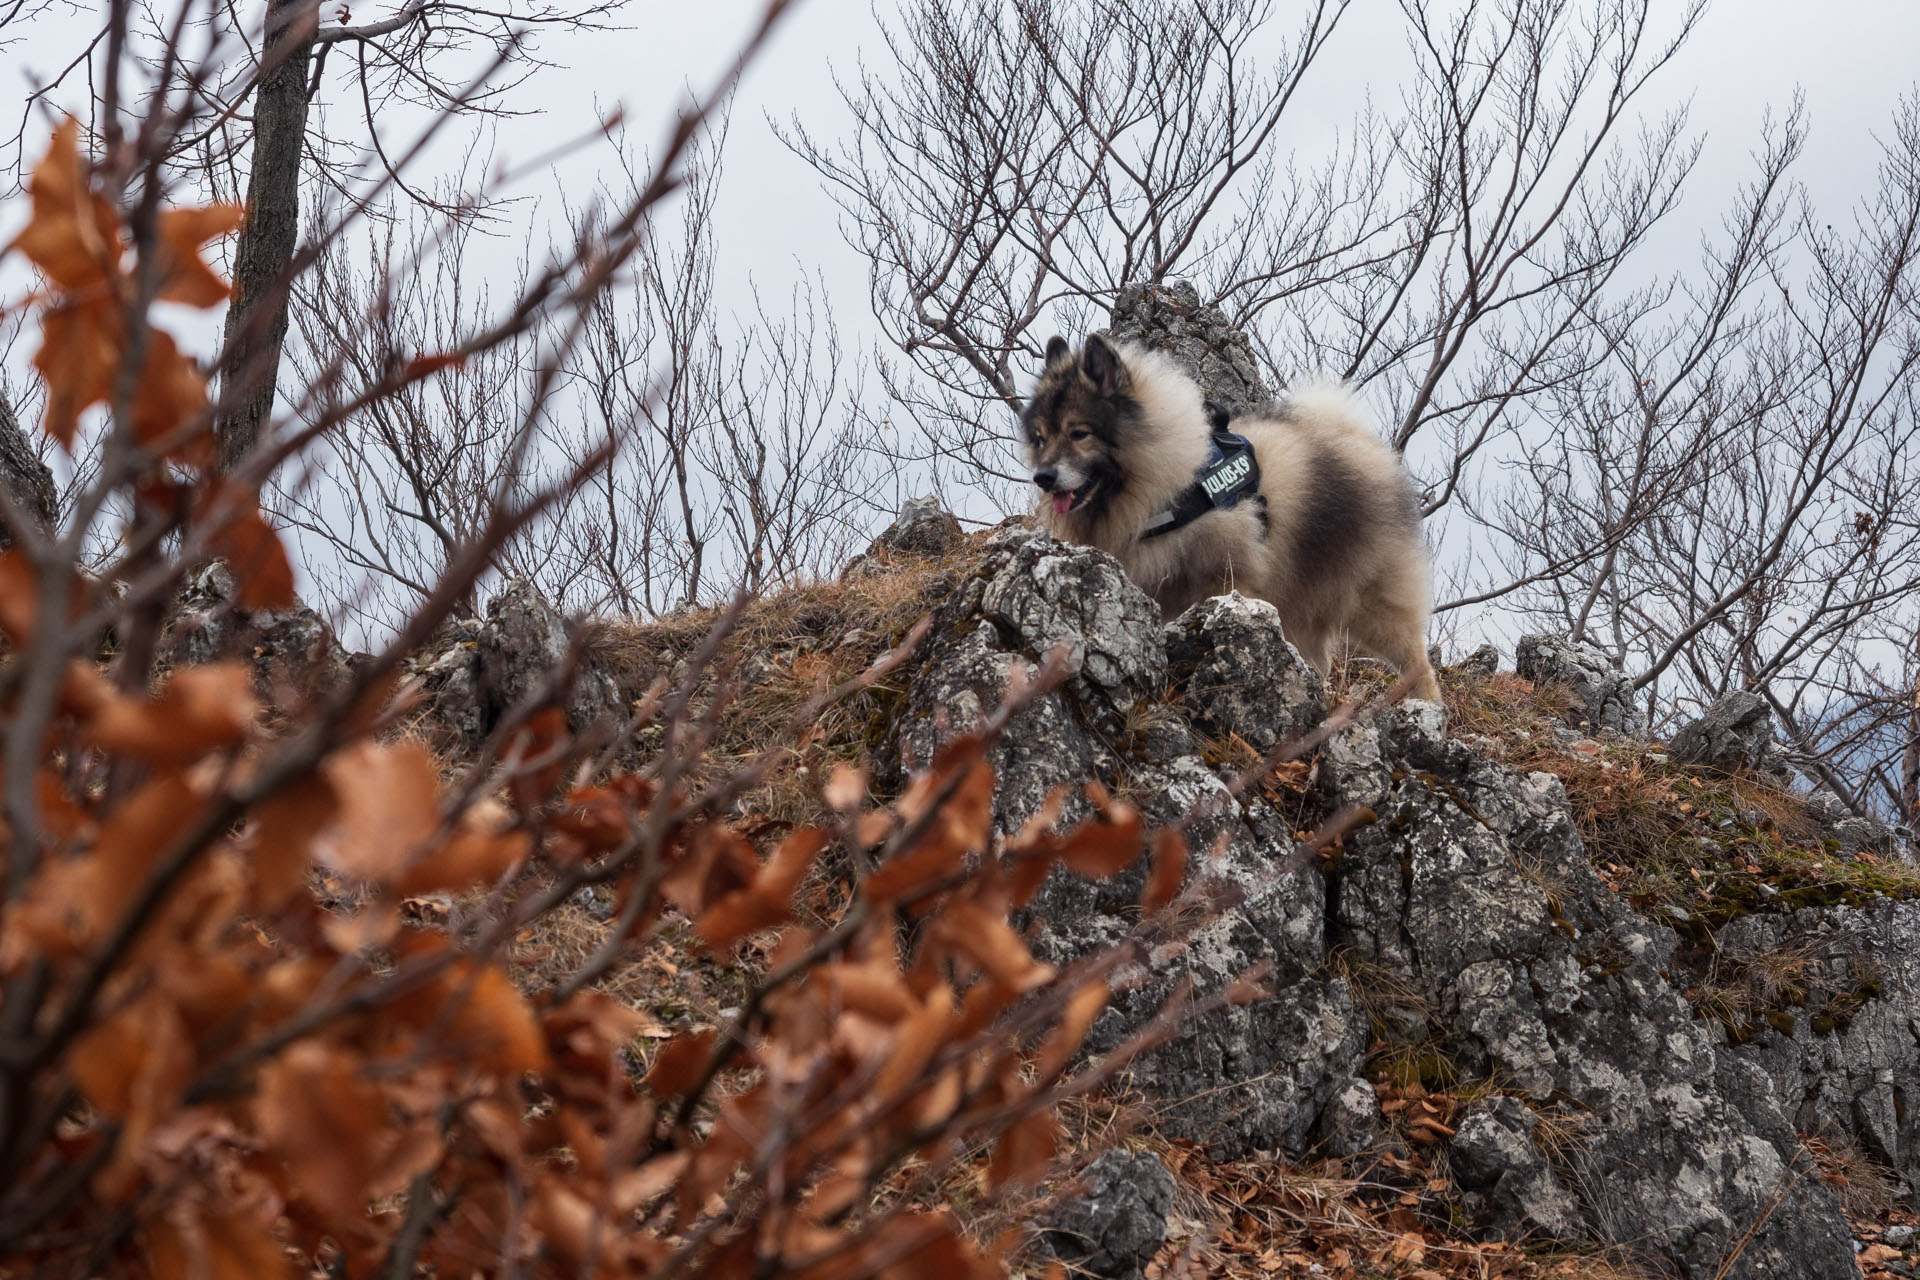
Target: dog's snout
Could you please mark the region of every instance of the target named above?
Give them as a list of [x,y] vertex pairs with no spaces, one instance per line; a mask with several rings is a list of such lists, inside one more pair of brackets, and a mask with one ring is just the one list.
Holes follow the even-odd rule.
[[1033,474],[1034,483],[1044,492],[1053,492],[1058,482],[1058,473],[1056,469],[1051,467],[1036,469]]

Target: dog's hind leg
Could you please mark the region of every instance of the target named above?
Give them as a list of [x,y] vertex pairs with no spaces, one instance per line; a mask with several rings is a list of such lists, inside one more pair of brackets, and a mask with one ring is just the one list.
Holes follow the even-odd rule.
[[1350,622],[1349,635],[1355,644],[1369,653],[1390,663],[1403,676],[1411,675],[1415,678],[1409,697],[1438,701],[1440,693],[1428,655],[1426,642],[1427,614],[1424,609],[1415,609],[1375,600],[1366,608],[1361,609]]

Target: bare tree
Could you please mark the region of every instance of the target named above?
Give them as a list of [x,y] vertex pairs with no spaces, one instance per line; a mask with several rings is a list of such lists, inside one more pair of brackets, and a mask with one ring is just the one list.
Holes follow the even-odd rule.
[[[311,542],[323,599],[375,632],[410,609],[472,532],[471,522],[502,497],[539,489],[591,456],[615,447],[619,456],[554,505],[542,523],[499,548],[497,569],[536,582],[548,597],[583,610],[645,615],[789,582],[835,565],[889,492],[873,455],[854,449],[847,427],[851,386],[831,317],[817,305],[817,286],[802,282],[779,311],[757,295],[752,316],[724,318],[715,303],[714,215],[725,127],[695,147],[683,171],[678,207],[635,252],[631,271],[592,299],[551,392],[542,390],[551,350],[566,335],[531,329],[514,342],[472,354],[432,381],[388,398],[324,440],[304,472],[281,485],[275,508]],[[296,296],[297,362],[309,380],[331,359],[370,377],[417,352],[462,349],[493,308],[478,262],[498,245],[480,227],[416,215],[370,228],[364,249],[335,245],[304,278]],[[629,156],[623,178],[591,205],[567,209],[564,226],[574,243],[592,243],[606,213],[654,180],[647,164]],[[520,265],[521,288],[533,271],[530,246]],[[510,430],[523,418],[533,426],[527,441]],[[526,415],[534,396],[545,396],[538,414]]]

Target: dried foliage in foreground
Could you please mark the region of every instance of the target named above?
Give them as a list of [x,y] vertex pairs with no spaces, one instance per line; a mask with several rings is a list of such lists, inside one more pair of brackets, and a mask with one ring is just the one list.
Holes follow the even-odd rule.
[[[105,457],[75,527],[53,537],[10,519],[17,543],[0,555],[0,703],[5,705],[5,904],[0,919],[0,1273],[52,1276],[498,1275],[998,1275],[1017,1235],[982,1251],[942,1211],[874,1205],[875,1189],[912,1161],[932,1178],[949,1161],[986,1150],[994,1188],[1019,1187],[1048,1167],[1059,1137],[1053,1109],[1209,1005],[1252,995],[1248,980],[1200,1001],[1181,995],[1113,1055],[1081,1063],[1077,1052],[1117,966],[1144,954],[1135,940],[1060,973],[1036,961],[1006,919],[1057,868],[1108,876],[1154,850],[1140,930],[1197,913],[1176,899],[1187,854],[1177,831],[1147,839],[1134,809],[1095,793],[1096,819],[1065,833],[1040,824],[996,842],[987,748],[1021,707],[1067,674],[1058,658],[1010,689],[1002,707],[883,808],[871,804],[863,772],[843,766],[825,784],[827,821],[758,848],[738,802],[793,757],[782,747],[714,769],[707,757],[730,705],[726,681],[706,683],[731,613],[693,656],[677,689],[660,685],[616,736],[567,734],[562,673],[512,711],[476,760],[451,779],[423,746],[397,733],[409,696],[394,685],[404,647],[432,628],[541,499],[500,506],[392,646],[310,707],[285,706],[269,733],[248,663],[161,669],[165,607],[187,571],[210,554],[229,561],[244,609],[290,603],[291,567],[239,475],[212,479],[214,403],[197,368],[146,315],[153,300],[216,303],[226,288],[196,256],[200,243],[233,227],[231,209],[160,211],[157,193],[125,214],[65,128],[33,178],[34,220],[12,247],[40,268],[49,433],[68,443],[83,412],[105,405]],[[672,912],[718,955],[775,929],[770,966],[727,1027],[681,1036],[642,1063],[632,1047],[643,1018],[593,987]],[[531,993],[508,977],[514,945],[539,918],[595,885],[615,890],[617,928],[593,956]],[[85,526],[117,500],[127,516],[116,557],[99,576],[77,571]],[[834,922],[793,920],[795,891],[818,874],[848,879],[847,905]],[[787,741],[903,658],[911,643],[797,709]],[[359,392],[360,403],[452,366],[459,353],[418,357]],[[632,239],[587,251],[571,300],[591,299]],[[456,903],[443,928],[409,928],[402,907],[424,894]],[[658,727],[659,751],[636,768],[611,764],[642,728]],[[316,867],[352,892],[324,905],[308,887]]]

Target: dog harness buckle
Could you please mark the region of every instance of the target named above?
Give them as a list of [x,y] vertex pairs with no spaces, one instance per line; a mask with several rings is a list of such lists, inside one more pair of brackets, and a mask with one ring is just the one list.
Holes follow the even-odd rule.
[[1194,481],[1179,493],[1170,506],[1149,520],[1141,535],[1142,539],[1160,536],[1183,527],[1211,510],[1232,508],[1243,498],[1258,493],[1260,472],[1251,443],[1244,437],[1216,426],[1210,435],[1210,457],[1196,472]]

